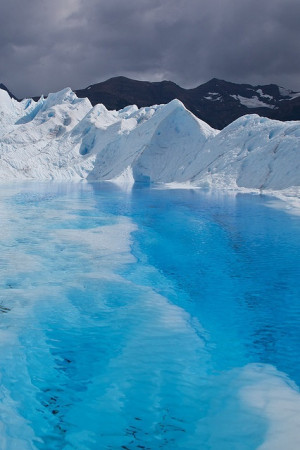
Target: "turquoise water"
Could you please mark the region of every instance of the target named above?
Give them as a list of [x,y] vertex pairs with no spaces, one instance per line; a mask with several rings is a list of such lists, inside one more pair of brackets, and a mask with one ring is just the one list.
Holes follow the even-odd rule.
[[64,184],[47,183],[3,186],[0,195],[0,282],[1,286],[0,313],[0,449],[201,449],[225,450],[299,448],[298,432],[300,420],[299,386],[300,381],[299,278],[300,218],[270,207],[268,197],[249,195],[214,195],[200,191],[178,190],[159,190],[140,187],[127,191],[109,184]]

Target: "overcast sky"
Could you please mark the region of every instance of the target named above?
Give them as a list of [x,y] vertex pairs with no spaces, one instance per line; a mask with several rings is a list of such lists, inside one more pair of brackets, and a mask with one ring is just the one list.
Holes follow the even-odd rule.
[[214,77],[236,82],[259,84],[274,83],[300,91],[300,0],[0,0],[0,79],[17,97],[29,96],[56,91],[64,87],[82,88],[113,76],[123,75],[137,79],[154,81],[171,80],[185,87],[193,87]]

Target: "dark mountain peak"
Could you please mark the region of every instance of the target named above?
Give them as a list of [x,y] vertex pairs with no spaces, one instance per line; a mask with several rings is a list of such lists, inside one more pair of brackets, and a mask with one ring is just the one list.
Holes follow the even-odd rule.
[[176,87],[182,89],[184,88],[182,88],[174,82],[169,80],[161,80],[163,81],[153,82],[151,83],[155,85],[170,86]]
[[5,90],[9,95],[10,97],[16,100],[18,100],[9,90],[4,84],[0,83],[0,88],[1,90]]
[[252,90],[253,86],[246,84],[239,84],[220,79],[214,78],[207,82],[193,89],[188,90],[195,95],[204,96],[208,94],[221,94],[222,96],[227,95],[240,95],[247,92],[247,90]]
[[159,82],[154,82],[135,80],[122,76],[118,76],[96,84],[92,85],[85,89],[75,91],[78,97],[88,97],[93,105],[98,103],[102,103],[109,109],[120,109],[131,104],[136,104],[138,107],[149,106],[160,103],[167,103],[176,98],[179,98],[186,91],[173,82],[166,80]]
[[[223,88],[227,86],[232,87],[238,85],[235,83],[229,82],[225,80],[221,79],[213,78],[212,79],[205,83],[197,87],[221,87]],[[238,86],[240,86],[239,84]]]
[[219,85],[229,84],[233,84],[225,80],[216,78],[212,78],[212,79],[205,83],[204,84],[208,85],[212,84],[210,85],[216,85],[221,84]]
[[124,76],[114,77],[110,78],[105,81],[94,84],[87,87],[86,89],[98,90],[99,88],[108,87],[118,87],[116,88],[127,86],[133,87],[136,86],[138,87],[143,86],[147,87],[156,86],[169,86],[176,87],[182,89],[175,83],[171,81],[167,80],[156,82],[145,81],[128,78]]
[[107,80],[96,84],[120,84],[133,83],[138,82],[138,80],[134,80],[124,76],[118,76],[116,77],[112,77]]

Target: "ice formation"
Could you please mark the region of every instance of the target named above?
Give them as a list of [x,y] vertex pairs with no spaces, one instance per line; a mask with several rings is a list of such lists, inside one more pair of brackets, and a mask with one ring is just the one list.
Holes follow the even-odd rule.
[[178,100],[173,100],[169,104],[140,108],[133,105],[118,111],[109,111],[101,104],[92,107],[88,99],[78,99],[71,89],[67,88],[57,93],[49,95],[47,99],[42,98],[37,102],[25,99],[20,103],[10,98],[7,92],[0,90],[0,180],[23,179],[48,180],[113,180],[119,183],[132,183],[136,181],[159,183],[188,183],[192,186],[212,187],[231,189],[285,190],[300,185],[300,121],[281,122],[249,114],[238,119],[221,131],[216,130],[197,118]]

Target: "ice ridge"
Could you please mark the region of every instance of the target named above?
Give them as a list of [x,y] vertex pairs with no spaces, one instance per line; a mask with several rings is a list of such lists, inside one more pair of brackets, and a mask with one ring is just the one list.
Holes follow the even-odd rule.
[[10,98],[6,91],[0,89],[0,180],[22,179],[43,180],[120,180],[124,182],[175,183],[188,183],[192,186],[229,189],[283,190],[300,185],[300,121],[281,122],[254,115],[246,115],[236,120],[221,131],[216,130],[196,117],[177,99],[167,104],[140,108],[134,105],[117,111],[108,111],[102,103],[93,107],[88,99],[79,99],[69,87],[36,102],[30,99],[19,102]]

